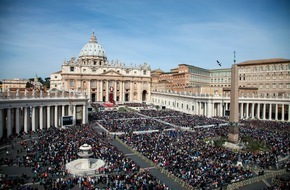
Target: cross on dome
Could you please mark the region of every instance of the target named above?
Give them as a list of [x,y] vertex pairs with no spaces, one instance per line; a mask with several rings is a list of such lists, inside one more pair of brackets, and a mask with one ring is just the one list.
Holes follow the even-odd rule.
[[92,43],[97,43],[97,40],[95,34],[94,36],[94,32],[93,32],[89,42]]

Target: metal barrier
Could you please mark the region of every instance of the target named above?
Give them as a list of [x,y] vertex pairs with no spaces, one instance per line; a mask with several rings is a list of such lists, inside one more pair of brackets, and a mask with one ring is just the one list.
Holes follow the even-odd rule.
[[239,188],[244,186],[246,185],[250,185],[254,183],[261,182],[259,181],[266,180],[268,178],[272,178],[272,182],[276,176],[278,176],[283,175],[287,173],[286,169],[284,169],[282,170],[270,172],[260,176],[255,177],[245,180],[231,184],[230,183],[227,187],[227,190],[232,190],[239,189]]
[[[156,164],[152,161],[137,151],[133,149],[124,142],[117,137],[116,136],[116,141],[117,139],[120,143],[133,152],[138,156],[148,163],[153,167],[154,167],[160,171],[162,173],[166,175],[178,183],[183,187],[190,190],[194,190],[194,187],[193,187],[186,182],[177,177],[173,174],[172,173]],[[253,177],[249,179],[238,182],[233,183],[228,185],[226,188],[228,190],[233,190],[238,189],[243,186],[248,185],[259,182],[268,178],[272,178],[272,180],[277,176],[286,174],[287,173],[286,169],[282,169],[284,170],[275,171],[267,173],[266,173],[263,175],[255,177]],[[258,168],[255,166],[251,166],[253,167],[248,166],[248,170],[249,169],[253,171],[254,170]]]
[[187,189],[191,190],[195,189],[192,186],[187,183],[183,181],[167,170],[154,163],[154,162],[143,155],[141,154],[137,151],[133,149],[124,142],[117,137],[116,136],[116,140],[126,147],[127,148],[133,152],[139,157],[145,161],[151,166],[156,168],[157,169],[162,173],[163,173],[172,179],[176,182],[178,183],[183,187]]

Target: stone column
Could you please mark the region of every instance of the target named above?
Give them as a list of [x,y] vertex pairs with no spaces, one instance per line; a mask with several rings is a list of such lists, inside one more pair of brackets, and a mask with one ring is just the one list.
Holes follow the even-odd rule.
[[133,101],[133,90],[134,92],[133,85],[133,81],[130,81],[130,90],[129,101]]
[[275,107],[275,120],[278,120],[278,104],[276,102]]
[[207,109],[208,107],[207,113],[208,111],[208,117],[212,117],[212,109],[213,111],[212,106],[212,102],[208,102],[208,106]]
[[99,81],[97,80],[95,80],[96,84],[96,89],[95,93],[96,93],[95,101],[99,101],[100,92],[100,88]]
[[122,102],[126,101],[125,100],[125,91],[126,93],[125,88],[125,81],[122,81]]
[[50,110],[50,106],[47,106],[47,129],[50,128],[51,125],[50,120],[51,122],[50,113],[51,115]]
[[14,134],[14,131],[12,131],[16,129],[14,129],[15,127],[15,108],[11,108],[11,134]]
[[3,136],[3,132],[4,128],[3,123],[3,111],[4,110],[0,109],[0,138],[4,137]]
[[28,108],[26,107],[22,108],[24,109],[24,132],[26,132],[27,134],[28,130],[28,115],[29,117],[28,112]]
[[117,91],[117,81],[115,79],[114,84],[114,100],[116,103]]
[[290,123],[290,103],[288,106],[288,120]]
[[103,81],[101,81],[103,80],[99,81],[100,87],[100,93],[99,96],[100,94],[99,101],[103,102]]
[[225,116],[223,114],[223,103],[222,101],[219,105],[219,110],[220,108],[219,115],[221,117]]
[[106,98],[105,99],[107,103],[109,100],[109,82],[107,79],[106,84]]
[[264,103],[263,106],[263,120],[267,119],[265,118],[266,114],[266,103]]
[[22,108],[24,107],[20,108],[19,112],[20,111],[19,117],[20,119],[19,123],[20,129],[20,131],[22,131],[24,130],[24,108]]
[[11,108],[7,108],[7,137],[9,137],[12,133],[12,123],[11,118],[12,120],[11,115]]
[[260,119],[260,103],[258,103],[257,108],[257,119]]
[[241,119],[244,118],[243,103],[241,103]]
[[290,121],[290,104],[288,104],[288,121]]
[[73,115],[73,106],[71,102],[68,106],[68,115]]
[[36,131],[39,127],[39,107],[35,107],[35,125]]
[[199,101],[199,115],[203,115],[204,107],[203,108],[204,105],[202,101]]
[[[137,100],[139,102],[142,100],[141,95],[141,82],[136,82],[137,97],[136,101]],[[186,107],[184,103],[184,109]]]
[[241,103],[239,103],[239,117],[241,120],[242,116],[242,112],[241,107],[242,109]]
[[[91,87],[91,80],[86,81],[88,82],[87,87],[89,99],[92,103]],[[63,117],[63,112],[62,115]]]
[[251,117],[252,119],[256,116],[255,115],[254,113],[255,113],[254,109],[255,107],[255,103],[252,103],[251,112]]
[[119,102],[123,102],[123,98],[122,100],[123,94],[123,81],[119,81]]
[[20,132],[20,108],[15,108],[16,112],[15,115],[16,113],[16,133],[19,134]]
[[36,127],[34,126],[36,125],[35,120],[35,114],[36,116],[35,111],[36,111],[34,106],[33,108],[32,106],[32,117],[31,115],[32,123],[32,131],[35,131]]
[[204,110],[203,114],[204,112],[204,116],[209,116],[207,115],[208,113],[208,108],[207,110],[208,102],[204,102]]
[[269,120],[272,120],[272,104],[270,102],[269,107]]
[[82,124],[86,124],[88,121],[87,107],[86,105],[83,105],[83,117]]
[[62,112],[61,117],[65,116],[66,115],[65,112],[65,105],[62,105]]
[[151,87],[150,82],[147,82],[146,85],[146,89],[147,93],[146,98],[146,103],[148,100],[151,104],[151,92],[150,94],[151,90]]
[[43,108],[43,128],[46,128],[47,130],[47,111],[46,106],[43,106],[42,110]]
[[282,115],[281,120],[284,121],[285,111],[284,104],[282,104]]
[[[123,82],[123,100],[125,103],[126,97],[125,99],[126,95],[124,95],[128,92],[125,90],[129,88],[125,87],[127,86],[126,83],[128,82],[124,81]],[[156,98],[156,102],[157,104],[157,100]],[[129,84],[128,83],[128,85],[129,85]]]
[[55,113],[54,111],[55,115],[55,119],[54,117],[55,121],[55,127],[59,127],[58,118],[58,105],[55,105],[54,109]]
[[214,100],[210,100],[210,102],[211,106],[210,104],[211,110],[209,107],[210,113],[212,116],[212,117],[216,116],[216,111],[215,102],[212,101]]
[[73,105],[73,125],[76,125],[76,105]]
[[247,101],[246,106],[246,119],[250,118],[249,117],[249,103]]
[[40,125],[39,126],[41,131],[43,128],[43,106],[40,106],[39,109],[39,123]]

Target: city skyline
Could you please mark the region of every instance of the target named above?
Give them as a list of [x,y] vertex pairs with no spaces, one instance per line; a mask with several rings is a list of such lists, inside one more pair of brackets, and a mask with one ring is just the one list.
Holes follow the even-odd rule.
[[[34,0],[28,1],[13,1],[1,0],[0,5],[0,43],[1,47],[0,56],[1,69],[0,74],[0,80],[10,78],[30,78],[35,75],[44,78],[60,70],[64,60],[69,60],[72,56],[77,58],[81,49],[88,41],[94,30],[98,43],[104,48],[109,61],[118,60],[127,65],[148,63],[152,70],[159,68],[166,72],[182,63],[208,69],[223,68],[228,68],[232,66],[235,50],[237,63],[250,60],[274,58],[290,59],[290,24],[287,19],[290,15],[290,4],[287,0],[272,1],[274,0],[236,1],[218,0],[206,1],[197,0],[191,1],[150,1],[117,0],[108,2],[98,1],[44,1],[40,3]],[[216,59],[221,63],[221,67],[217,64]]]

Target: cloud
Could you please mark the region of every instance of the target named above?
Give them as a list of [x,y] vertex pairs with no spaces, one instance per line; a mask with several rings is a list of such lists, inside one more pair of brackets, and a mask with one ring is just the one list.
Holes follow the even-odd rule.
[[[136,64],[147,62],[154,68],[160,68],[165,71],[175,68],[180,62],[206,68],[215,68],[215,60],[220,59],[225,67],[230,67],[233,62],[233,51],[237,50],[237,61],[245,61],[251,59],[271,57],[280,57],[289,58],[290,45],[290,27],[285,16],[289,14],[282,8],[275,4],[270,15],[272,19],[265,12],[269,6],[269,2],[261,4],[251,1],[251,7],[247,6],[250,2],[206,1],[188,1],[184,0],[177,2],[171,0],[167,1],[138,1],[122,0],[101,2],[91,1],[53,1],[39,3],[38,1],[1,3],[0,13],[0,63],[4,66],[0,73],[0,77],[16,77],[20,76],[27,77],[41,72],[40,76],[46,76],[61,69],[61,65],[64,59],[69,59],[73,57],[77,57],[82,47],[88,42],[92,32],[94,30],[98,41],[104,48],[109,60],[119,60],[127,64]],[[26,65],[30,70],[24,70]],[[279,11],[283,13],[281,17]],[[31,67],[35,71],[31,72]]]

